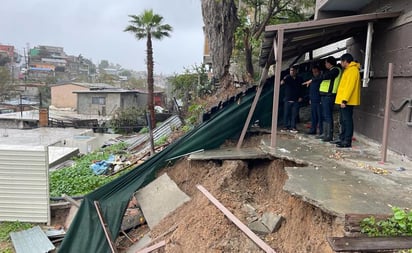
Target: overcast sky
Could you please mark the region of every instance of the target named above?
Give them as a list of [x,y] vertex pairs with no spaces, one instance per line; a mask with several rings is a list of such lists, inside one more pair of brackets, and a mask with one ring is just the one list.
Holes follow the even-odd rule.
[[129,15],[139,15],[146,9],[153,9],[154,13],[163,16],[163,24],[169,24],[174,28],[171,37],[158,41],[153,41],[155,67],[155,73],[171,74],[176,73],[182,73],[185,68],[201,64],[203,52],[203,25],[200,0],[63,0],[1,0],[0,17],[0,44],[14,45],[20,54],[23,54],[23,49],[29,44],[30,48],[40,45],[47,45],[64,47],[65,52],[70,55],[77,55],[81,54],[86,58],[91,59],[96,64],[102,60],[107,60],[112,63],[119,64],[125,68],[145,72],[146,46],[145,40],[138,41],[132,34],[123,31],[129,24]]

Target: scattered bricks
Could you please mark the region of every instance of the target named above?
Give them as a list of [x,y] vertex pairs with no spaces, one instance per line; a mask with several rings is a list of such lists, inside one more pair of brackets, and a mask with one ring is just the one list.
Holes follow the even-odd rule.
[[260,221],[254,221],[248,225],[249,229],[250,229],[254,232],[258,234],[269,234],[270,232],[268,228]]
[[283,217],[279,215],[273,214],[275,213],[265,212],[262,216],[262,222],[268,229],[270,233],[276,232],[280,227]]

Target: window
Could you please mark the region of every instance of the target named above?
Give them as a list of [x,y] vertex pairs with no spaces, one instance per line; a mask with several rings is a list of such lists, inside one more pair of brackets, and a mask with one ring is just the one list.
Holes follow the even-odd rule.
[[106,104],[105,97],[92,97],[92,104],[103,105],[105,105]]

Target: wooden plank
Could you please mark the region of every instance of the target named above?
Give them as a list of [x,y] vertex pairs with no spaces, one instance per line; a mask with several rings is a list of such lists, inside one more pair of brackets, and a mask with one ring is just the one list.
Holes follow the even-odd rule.
[[202,186],[201,185],[197,185],[197,187],[216,207],[222,211],[227,218],[228,218],[241,230],[251,239],[263,250],[267,253],[277,253],[268,245],[259,237],[254,233],[244,224],[234,215],[227,209],[215,198]]
[[163,241],[159,241],[161,242],[155,244],[151,246],[138,251],[138,252],[135,253],[148,253],[152,251],[157,249],[166,245],[166,243],[163,239]]
[[98,216],[107,240],[110,247],[112,253],[117,253],[117,249],[115,248],[114,243],[110,234],[110,232],[108,229],[107,223],[106,223],[102,214],[101,211],[100,205],[98,201],[94,201],[94,203]]
[[70,203],[78,208],[80,207],[79,203],[69,196],[65,194],[62,194],[62,196],[66,201],[70,202]]
[[383,250],[393,250],[408,249],[412,248],[412,237],[410,236],[404,237],[328,237],[328,241],[334,251],[339,252],[351,252],[360,251],[371,252]]
[[360,224],[360,223],[363,219],[368,218],[372,216],[375,217],[376,221],[386,220],[387,218],[391,217],[391,215],[375,214],[346,214],[345,217],[345,231],[352,233],[358,233],[361,231]]

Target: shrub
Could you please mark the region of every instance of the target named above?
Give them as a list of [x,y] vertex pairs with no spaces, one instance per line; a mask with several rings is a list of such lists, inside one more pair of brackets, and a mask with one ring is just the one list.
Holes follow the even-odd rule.
[[361,222],[361,232],[369,235],[370,236],[412,236],[412,211],[406,211],[398,207],[392,207],[393,215],[387,219],[380,221],[376,221],[375,217],[364,218]]

